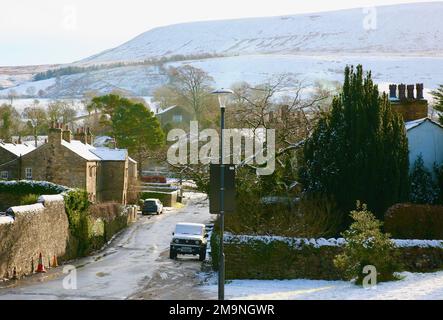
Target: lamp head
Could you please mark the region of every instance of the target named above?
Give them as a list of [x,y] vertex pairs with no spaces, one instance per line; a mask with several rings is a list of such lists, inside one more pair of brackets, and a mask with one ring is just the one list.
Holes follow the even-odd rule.
[[228,100],[229,96],[230,95],[234,93],[232,90],[223,88],[214,91],[211,93],[217,95],[219,100],[220,108],[225,108]]

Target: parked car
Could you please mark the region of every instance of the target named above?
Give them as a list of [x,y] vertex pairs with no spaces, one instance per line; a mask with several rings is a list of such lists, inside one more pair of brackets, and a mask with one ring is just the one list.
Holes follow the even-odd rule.
[[154,214],[158,214],[156,215],[163,213],[163,206],[162,202],[158,199],[145,199],[143,203],[142,210],[142,214],[145,215]]
[[206,258],[207,241],[208,235],[204,224],[188,223],[178,223],[175,228],[175,232],[173,232],[173,238],[170,245],[170,259],[176,259],[178,254],[191,255],[199,255],[199,260],[203,262]]

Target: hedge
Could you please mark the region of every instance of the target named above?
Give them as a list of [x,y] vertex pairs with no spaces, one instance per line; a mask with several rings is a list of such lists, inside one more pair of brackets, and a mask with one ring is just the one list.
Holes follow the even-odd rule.
[[386,232],[391,234],[394,238],[401,239],[443,239],[443,206],[411,204],[396,204],[387,210],[385,217],[385,222],[384,226]]
[[140,195],[140,199],[144,200],[147,199],[151,198],[158,199],[166,206],[170,202],[169,198],[170,200],[171,194],[174,192],[162,192],[156,191],[158,192],[152,191],[153,192],[147,191],[149,192],[142,192]]
[[52,183],[44,181],[39,181],[22,180],[18,181],[0,181],[0,193],[27,194],[36,194],[40,195],[47,194],[59,194],[67,191],[71,189],[70,188]]

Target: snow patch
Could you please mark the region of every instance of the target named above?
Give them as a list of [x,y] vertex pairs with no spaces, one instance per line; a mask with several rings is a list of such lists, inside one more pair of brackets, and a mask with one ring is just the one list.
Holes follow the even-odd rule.
[[41,213],[44,209],[44,207],[42,203],[38,203],[34,204],[21,206],[15,206],[8,209],[9,210],[15,214],[19,214],[20,213],[25,214],[23,213],[30,214],[36,214]]
[[42,203],[43,204],[51,202],[63,202],[64,200],[63,196],[60,194],[56,194],[58,195],[41,195],[38,199],[38,203]]
[[[234,235],[229,233],[225,233],[224,238],[225,243],[238,244],[246,244],[256,242],[262,242],[266,244],[274,242],[283,242],[296,249],[300,249],[304,246],[309,246],[317,248],[328,246],[329,247],[340,247],[346,245],[346,240],[343,238],[332,238],[328,239],[320,238],[316,239],[283,237],[279,236],[262,236],[240,235]],[[393,239],[394,245],[399,248],[413,247],[428,248],[443,248],[443,240],[430,240],[408,239]]]
[[4,215],[0,215],[0,225],[5,224],[7,224],[14,223],[14,218],[12,216]]

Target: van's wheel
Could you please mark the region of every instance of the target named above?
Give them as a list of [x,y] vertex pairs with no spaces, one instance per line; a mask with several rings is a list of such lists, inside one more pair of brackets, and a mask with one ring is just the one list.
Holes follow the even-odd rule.
[[199,261],[204,261],[206,258],[206,248],[204,248],[200,250],[199,257]]
[[170,251],[170,259],[176,259],[177,257],[177,252],[171,248]]

